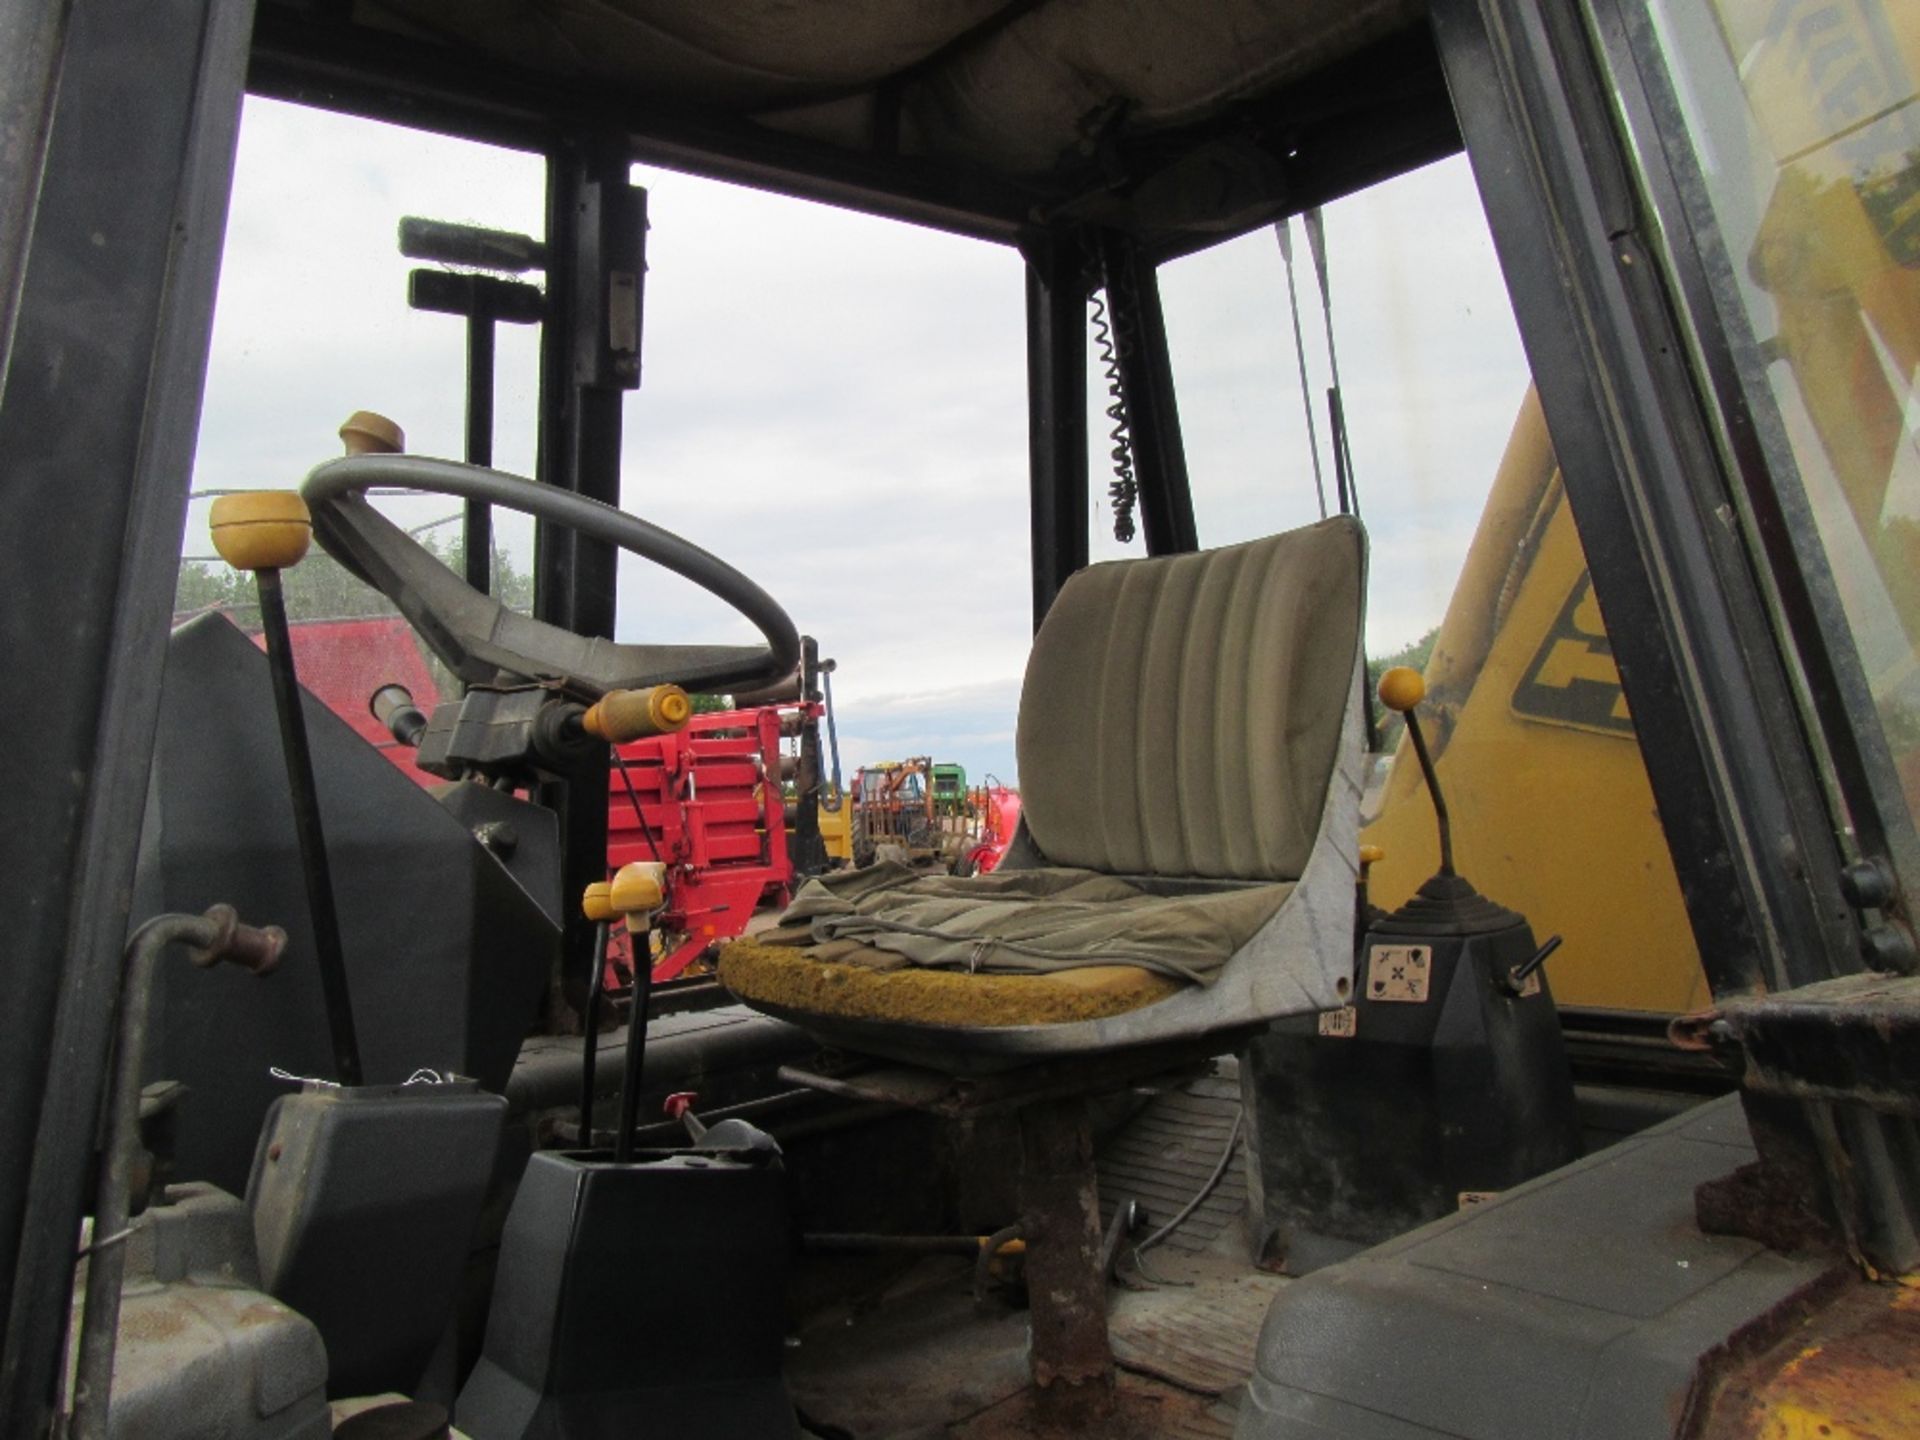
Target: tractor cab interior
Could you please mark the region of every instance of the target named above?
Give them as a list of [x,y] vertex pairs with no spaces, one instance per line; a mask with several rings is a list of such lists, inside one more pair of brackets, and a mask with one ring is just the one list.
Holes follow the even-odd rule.
[[[15,921],[0,1030],[0,1433],[37,1437],[996,1437],[1762,1436],[1784,1415],[1837,1435],[1901,1434],[1920,1360],[1920,1054],[1908,886],[1920,882],[1920,615],[1910,583],[1920,338],[1920,27],[1898,5],[1604,0],[1260,0],[1139,6],[974,0],[939,7],[469,6],[438,0],[79,0],[0,21],[0,121],[26,158],[0,174],[0,455],[18,704],[6,708],[17,815],[0,833],[0,890]],[[1032,630],[1011,738],[1020,820],[990,874],[829,853],[822,822],[876,797],[841,787],[831,688],[800,567],[736,566],[622,502],[624,405],[641,384],[653,225],[639,164],[946,233],[1018,258],[1024,317],[1025,495]],[[191,488],[243,101],[250,95],[516,151],[545,175],[539,234],[407,218],[408,304],[467,322],[462,457],[409,454],[404,415],[351,414],[338,456],[242,488]],[[1381,579],[1421,563],[1388,498],[1363,519],[1328,283],[1326,208],[1464,151],[1532,382],[1428,649],[1386,668],[1368,619]],[[1310,458],[1290,457],[1306,518],[1218,542],[1181,424],[1237,359],[1221,331],[1184,370],[1173,338],[1177,266],[1271,230],[1284,257]],[[344,572],[400,656],[338,704],[289,596],[321,565]],[[622,553],[707,592],[713,631],[623,641]],[[537,327],[532,461],[495,465],[495,343],[498,326]],[[225,599],[169,621],[191,498],[204,510]],[[1313,389],[1294,279],[1297,232],[1321,297],[1330,387]],[[419,495],[458,509],[454,550],[400,512]],[[527,593],[501,568],[513,514],[534,520]],[[964,776],[926,761],[914,803],[962,805]]]

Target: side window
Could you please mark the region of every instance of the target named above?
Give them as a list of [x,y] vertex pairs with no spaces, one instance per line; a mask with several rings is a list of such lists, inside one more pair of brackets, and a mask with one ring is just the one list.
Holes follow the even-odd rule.
[[[419,215],[541,235],[545,168],[538,157],[249,96],[243,118],[175,612],[176,624],[216,609],[255,636],[260,624],[252,579],[225,568],[207,534],[212,501],[224,491],[297,487],[311,466],[341,453],[340,424],[356,410],[379,411],[402,426],[409,451],[460,458],[464,434],[465,326],[458,317],[408,308],[408,272],[417,266],[397,250],[397,226],[402,216]],[[424,649],[388,599],[349,575],[317,546],[283,578],[296,660],[303,683],[374,744],[391,749],[395,744],[367,712],[368,697],[381,683],[401,682],[425,708],[454,691],[452,679]],[[502,324],[497,333],[495,464],[523,474],[533,471],[538,327]],[[372,502],[456,568],[462,562],[459,501],[389,493]],[[494,590],[519,608],[531,609],[532,523],[503,512],[495,515]]]
[[1701,244],[1719,324],[1731,337],[1767,456],[1768,482],[1782,511],[1808,523],[1792,525],[1801,573],[1823,607],[1831,646],[1851,645],[1865,679],[1862,693],[1814,698],[1852,706],[1848,729],[1883,743],[1892,771],[1874,797],[1883,817],[1904,831],[1920,806],[1920,371],[1920,8],[1901,0],[1814,4],[1809,0],[1720,0],[1682,4],[1654,4],[1641,47],[1679,119],[1659,135],[1674,159],[1689,227]]
[[[1330,391],[1337,371],[1352,486],[1370,541],[1367,642],[1373,675],[1395,663],[1422,669],[1429,685],[1421,722],[1439,761],[1461,871],[1488,896],[1528,915],[1538,935],[1565,937],[1550,980],[1560,1004],[1650,1012],[1691,1009],[1707,996],[1632,723],[1468,164],[1460,156],[1338,201],[1323,211],[1330,322],[1305,226],[1296,218],[1291,231],[1298,345],[1281,242],[1267,229],[1162,267],[1161,284],[1201,544],[1222,545],[1319,519],[1319,490],[1337,504]],[[1432,805],[1394,717],[1386,717],[1363,805],[1363,839],[1386,850],[1373,872],[1373,900],[1390,908],[1405,901],[1439,863]]]
[[[842,770],[928,752],[975,773],[1014,774],[1014,715],[1030,636],[1022,260],[1014,250],[671,172],[635,171],[651,193],[642,388],[623,399],[622,507],[704,546],[758,581],[834,659]],[[408,214],[541,237],[546,217],[543,159],[252,97],[246,106],[175,620],[217,609],[256,629],[251,583],[220,564],[207,535],[207,511],[220,490],[297,486],[312,465],[341,452],[336,430],[351,411],[373,409],[400,423],[415,454],[463,456],[466,328],[460,317],[408,308],[409,261],[396,248],[396,223]],[[357,725],[374,683],[400,678],[424,704],[452,687],[384,597],[355,581],[316,548],[286,579],[302,679]],[[623,557],[618,577],[617,640],[751,642],[751,628],[719,603],[660,568]],[[539,326],[497,326],[494,465],[524,476],[536,471]],[[521,609],[532,607],[533,524],[522,516],[494,511],[494,590]],[[462,561],[458,502],[387,494],[375,503],[454,565]]]
[[[1023,261],[1013,249],[676,173],[640,168],[633,179],[648,188],[649,238],[642,387],[628,399],[622,462],[622,506],[705,547],[759,582],[838,665],[832,680],[844,770],[926,754],[977,772],[1014,773],[1013,722],[1030,635]],[[618,639],[748,643],[753,632],[720,603],[656,566],[621,558]]]

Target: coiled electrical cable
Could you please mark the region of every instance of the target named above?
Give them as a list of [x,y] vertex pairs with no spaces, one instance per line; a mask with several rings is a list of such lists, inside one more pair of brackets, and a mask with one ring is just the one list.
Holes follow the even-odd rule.
[[1089,296],[1092,309],[1090,320],[1099,361],[1105,380],[1109,402],[1104,412],[1113,425],[1108,434],[1112,445],[1110,452],[1115,478],[1110,482],[1108,492],[1113,514],[1115,539],[1123,544],[1130,543],[1136,534],[1134,515],[1138,491],[1128,413],[1122,382],[1119,355],[1113,328],[1108,319],[1106,298],[1104,292],[1096,291]]

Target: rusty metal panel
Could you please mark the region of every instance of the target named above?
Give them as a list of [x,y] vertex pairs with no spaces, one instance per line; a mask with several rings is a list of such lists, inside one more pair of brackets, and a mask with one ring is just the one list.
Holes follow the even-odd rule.
[[1920,1435],[1920,1279],[1846,1283],[1824,1304],[1814,1304],[1809,1313],[1783,1317],[1789,1326],[1783,1338],[1747,1363],[1703,1365],[1692,1422],[1683,1426],[1683,1440],[1878,1440]]
[[1920,1117],[1920,978],[1866,973],[1839,978],[1786,991],[1725,1001],[1715,1010],[1675,1022],[1677,1042],[1739,1048],[1744,1053],[1747,1088],[1800,1099],[1853,1101],[1887,1113]]

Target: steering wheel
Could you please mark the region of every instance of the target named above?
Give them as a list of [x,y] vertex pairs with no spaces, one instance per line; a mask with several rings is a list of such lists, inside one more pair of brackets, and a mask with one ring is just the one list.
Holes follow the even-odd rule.
[[[793,620],[764,590],[737,570],[692,543],[623,511],[563,489],[490,469],[420,456],[365,454],[327,462],[312,470],[302,487],[317,537],[334,560],[391,599],[434,651],[465,684],[490,684],[505,680],[560,680],[592,699],[611,690],[674,682],[690,690],[714,691],[771,682],[794,672],[801,646]],[[732,606],[761,632],[765,644],[752,646],[634,645],[581,636],[512,611],[493,597],[474,590],[432,553],[367,503],[365,492],[374,486],[406,488],[502,506],[614,545],[675,572]]]

